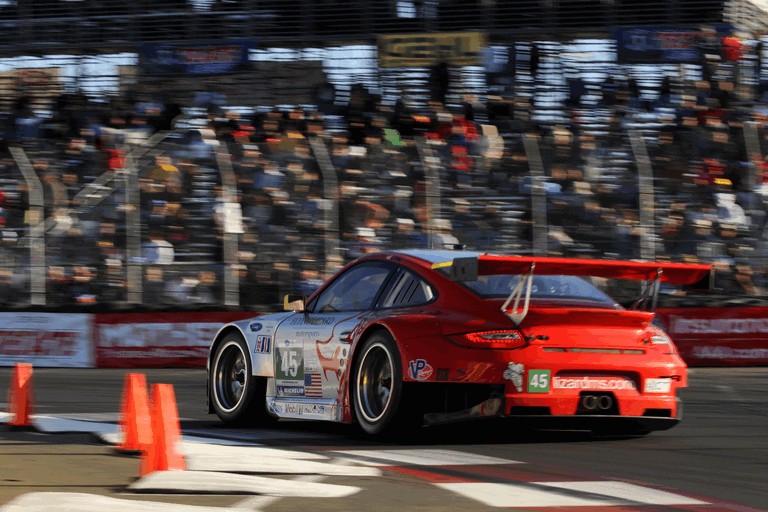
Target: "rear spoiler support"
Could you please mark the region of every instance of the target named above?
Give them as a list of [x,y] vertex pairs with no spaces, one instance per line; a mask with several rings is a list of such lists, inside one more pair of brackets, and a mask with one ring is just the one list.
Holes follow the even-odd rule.
[[[529,307],[533,276],[535,267],[535,263],[531,263],[529,271],[519,279],[516,285],[502,306],[500,310],[518,326],[527,315]],[[521,299],[524,292],[524,297],[522,310],[519,309]],[[507,311],[508,305],[514,301],[511,311]]]
[[644,282],[644,286],[640,297],[633,305],[633,309],[639,310],[643,310],[644,306],[646,306],[649,300],[651,301],[651,306],[650,311],[655,311],[657,305],[663,271],[663,269],[659,268],[655,279],[651,282]]

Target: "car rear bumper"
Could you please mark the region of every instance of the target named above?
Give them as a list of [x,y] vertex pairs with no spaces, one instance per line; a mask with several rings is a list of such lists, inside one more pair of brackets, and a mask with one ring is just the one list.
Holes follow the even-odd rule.
[[681,421],[677,418],[642,416],[641,417],[633,416],[576,415],[568,416],[536,415],[523,415],[519,416],[505,415],[504,418],[511,419],[516,425],[528,428],[537,429],[570,430],[587,430],[600,433],[643,433],[670,429]]
[[584,407],[583,398],[588,395],[582,394],[577,396],[552,398],[538,397],[532,400],[523,401],[526,405],[521,405],[520,396],[490,398],[466,410],[446,413],[433,413],[425,415],[425,424],[434,425],[481,418],[504,418],[523,428],[569,430],[589,430],[594,432],[631,434],[670,429],[679,423],[682,417],[682,403],[676,397],[623,397],[621,401],[615,399],[611,407],[589,410]]

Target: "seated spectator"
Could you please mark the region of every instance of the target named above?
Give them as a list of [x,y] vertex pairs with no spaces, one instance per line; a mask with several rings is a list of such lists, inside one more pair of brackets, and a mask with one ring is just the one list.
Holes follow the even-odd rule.
[[170,242],[164,238],[163,233],[158,230],[153,230],[148,240],[142,244],[142,260],[147,264],[168,265],[174,262],[175,256],[174,246]]

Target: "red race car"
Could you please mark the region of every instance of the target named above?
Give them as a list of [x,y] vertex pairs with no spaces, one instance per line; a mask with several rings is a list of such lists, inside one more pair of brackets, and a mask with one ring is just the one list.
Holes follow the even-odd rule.
[[[227,423],[263,424],[279,418],[318,419],[357,424],[371,435],[399,432],[410,427],[482,417],[513,417],[545,427],[642,434],[675,426],[682,414],[677,391],[687,385],[686,367],[671,339],[653,323],[655,301],[661,283],[684,286],[710,282],[710,265],[497,255],[463,251],[412,250],[367,255],[346,266],[306,300],[286,302],[286,312],[263,315],[224,326],[212,341],[208,362],[208,408]],[[588,277],[644,281],[644,291],[633,309],[625,309],[589,281]]]

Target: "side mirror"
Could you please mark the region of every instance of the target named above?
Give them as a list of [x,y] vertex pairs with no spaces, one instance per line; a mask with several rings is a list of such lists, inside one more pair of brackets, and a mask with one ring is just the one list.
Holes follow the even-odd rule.
[[292,295],[289,294],[284,296],[283,307],[284,311],[305,311],[305,302],[306,298],[304,296]]

